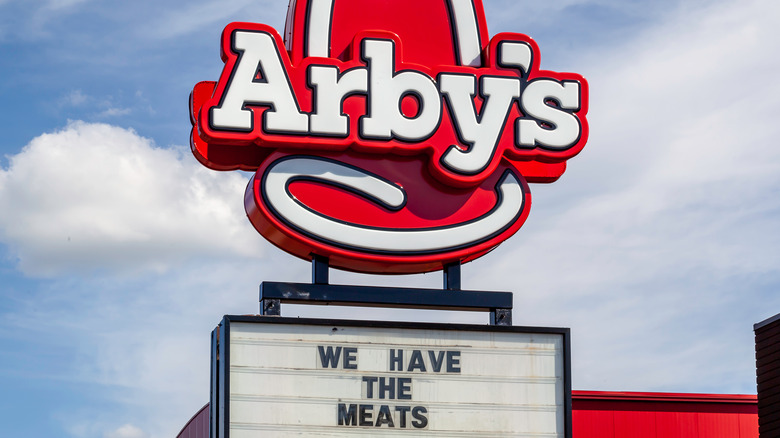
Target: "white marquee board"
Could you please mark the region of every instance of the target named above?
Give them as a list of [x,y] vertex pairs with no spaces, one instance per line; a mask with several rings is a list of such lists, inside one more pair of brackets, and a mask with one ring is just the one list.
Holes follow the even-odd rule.
[[276,317],[244,317],[226,316],[213,337],[212,390],[212,438],[389,436],[474,437],[570,437],[571,409],[568,329],[348,321],[307,320]]

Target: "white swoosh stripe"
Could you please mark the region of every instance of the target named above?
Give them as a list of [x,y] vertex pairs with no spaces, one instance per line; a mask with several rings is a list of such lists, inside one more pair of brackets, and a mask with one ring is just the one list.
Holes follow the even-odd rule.
[[[452,27],[456,36],[459,56],[458,60],[460,65],[475,67],[481,67],[481,49],[479,29],[474,7],[473,0],[442,0],[449,2],[453,17]],[[330,57],[330,31],[332,23],[332,15],[335,0],[309,0],[309,14],[307,18],[307,33],[306,50],[307,56]]]
[[332,13],[334,0],[309,0],[309,15],[307,18],[307,27],[308,41],[306,41],[307,47],[307,56],[320,57],[330,57],[330,32],[332,21]]
[[266,201],[275,214],[292,226],[329,244],[376,252],[408,253],[425,252],[438,252],[474,244],[500,232],[515,221],[523,210],[524,196],[522,186],[515,175],[509,171],[495,187],[499,193],[499,204],[487,214],[472,221],[445,227],[413,229],[372,228],[343,222],[317,213],[307,208],[289,194],[287,188],[294,179],[306,179],[338,184],[375,199],[394,209],[404,204],[404,193],[402,189],[367,172],[334,161],[302,156],[278,160],[266,169],[261,190]]
[[481,49],[479,31],[473,0],[448,0],[453,14],[453,24],[457,40],[460,65],[475,67],[481,67]]

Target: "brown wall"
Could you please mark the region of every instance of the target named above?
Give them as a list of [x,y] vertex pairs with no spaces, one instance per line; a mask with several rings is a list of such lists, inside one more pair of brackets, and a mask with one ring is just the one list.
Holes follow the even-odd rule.
[[209,405],[207,404],[197,413],[196,413],[184,427],[177,437],[178,438],[209,438]]
[[754,326],[756,343],[756,356],[759,418],[759,430],[761,438],[780,437],[780,314]]

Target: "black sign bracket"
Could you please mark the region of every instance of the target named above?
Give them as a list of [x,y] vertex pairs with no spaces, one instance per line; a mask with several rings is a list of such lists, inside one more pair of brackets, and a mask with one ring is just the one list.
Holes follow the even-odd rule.
[[329,285],[328,262],[326,257],[312,256],[312,284],[272,282],[263,282],[260,286],[260,310],[262,315],[281,316],[281,303],[296,304],[352,306],[469,311],[478,311],[489,312],[491,325],[512,326],[513,293],[507,292],[470,291],[461,289],[461,263],[448,264],[444,269],[444,290],[406,288],[340,285]]

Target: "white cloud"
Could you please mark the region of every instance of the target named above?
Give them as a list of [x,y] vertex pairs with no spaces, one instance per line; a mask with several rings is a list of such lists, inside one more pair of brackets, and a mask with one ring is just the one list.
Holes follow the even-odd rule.
[[128,115],[133,111],[129,108],[121,108],[109,107],[95,116],[98,118],[105,118],[118,117]]
[[73,90],[66,95],[61,98],[59,102],[63,105],[74,106],[80,106],[84,104],[89,100],[89,96],[85,95],[82,90],[76,89],[78,90]]
[[67,9],[87,2],[91,0],[48,0],[46,6],[47,8],[55,11],[59,11],[63,9]]
[[0,173],[0,236],[12,249],[24,273],[46,275],[73,270],[115,269],[131,271],[138,268],[164,270],[182,260],[207,256],[231,256],[258,257],[264,243],[245,218],[242,206],[242,195],[247,178],[237,173],[219,173],[208,170],[195,161],[187,150],[181,148],[161,149],[132,131],[107,125],[73,122],[61,131],[39,136],[16,155],[9,157],[10,166]]
[[[160,15],[160,19],[152,23],[145,31],[149,34],[162,39],[179,37],[201,31],[218,22],[222,27],[231,21],[240,20],[250,22],[271,24],[284,22],[287,9],[287,3],[274,0],[231,0],[216,3],[211,1],[189,2],[186,7],[166,10]],[[280,33],[284,29],[278,29]]]
[[[93,0],[45,0],[36,2],[41,4],[38,6],[44,9],[55,10],[68,9],[83,3],[86,3]],[[7,3],[17,2],[18,3],[23,3],[23,0],[0,0],[0,5]]]
[[104,438],[147,438],[150,436],[139,428],[131,424],[126,424],[113,431],[104,434]]
[[[249,224],[241,203],[248,177],[244,174],[214,172],[200,165],[186,148],[161,148],[130,130],[104,124],[73,122],[61,131],[40,135],[9,160],[9,166],[0,172],[0,237],[18,259],[18,266],[25,274],[51,276],[47,286],[17,295],[7,290],[14,309],[0,312],[0,325],[6,333],[13,332],[44,350],[56,349],[62,355],[58,366],[40,378],[81,382],[100,389],[93,397],[106,400],[100,411],[76,406],[62,406],[54,414],[73,437],[146,436],[153,438],[174,436],[187,419],[208,400],[209,334],[223,314],[243,314],[257,311],[257,287],[261,280],[306,281],[308,266],[272,248],[274,259],[263,258],[264,250],[270,247]],[[117,429],[121,424],[142,425],[143,432],[128,426]]]
[[117,119],[135,113],[147,113],[154,114],[154,110],[151,106],[149,100],[145,98],[142,91],[138,90],[134,93],[132,100],[119,96],[107,95],[99,97],[93,96],[85,93],[80,89],[75,89],[61,96],[58,100],[58,109],[62,112],[67,113],[73,110],[81,110],[82,113],[89,110],[88,118],[91,120],[103,121],[107,119]]

